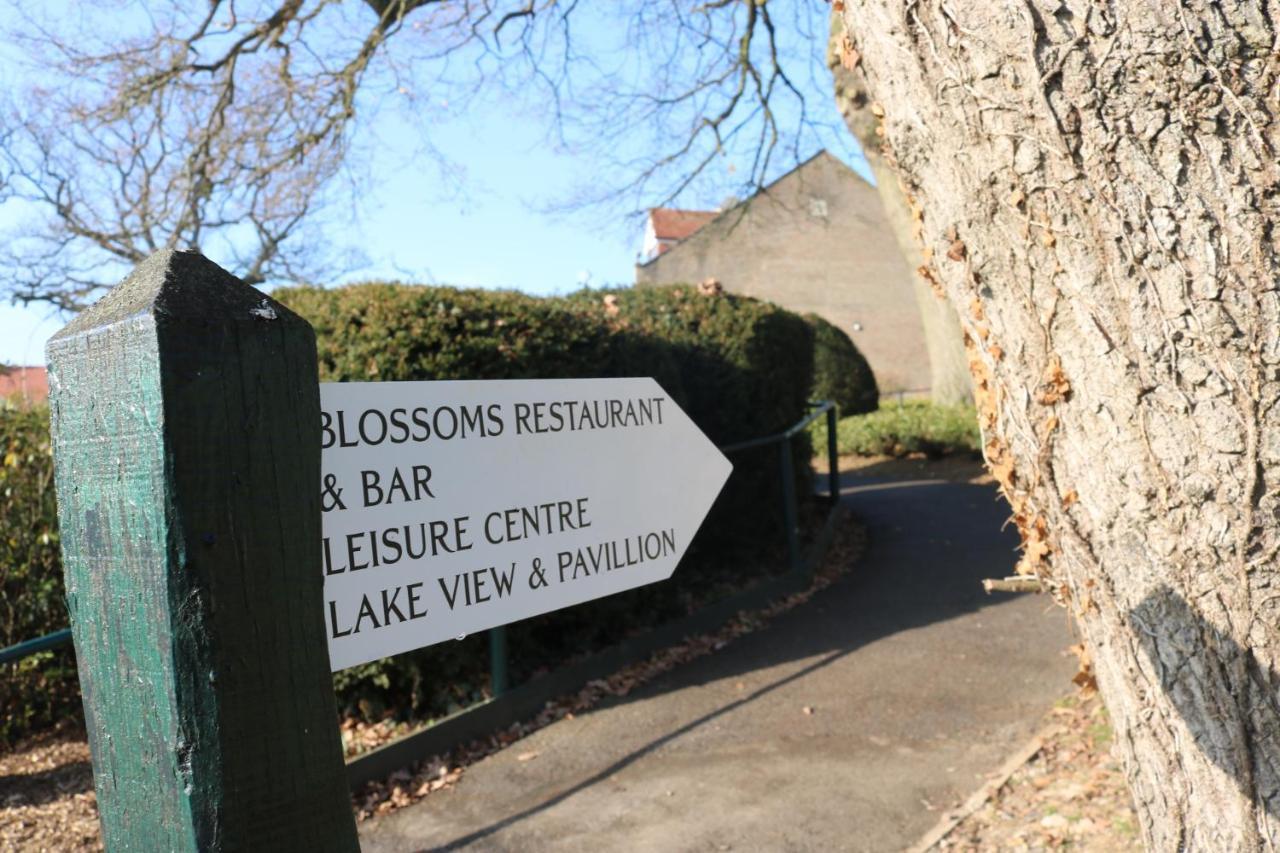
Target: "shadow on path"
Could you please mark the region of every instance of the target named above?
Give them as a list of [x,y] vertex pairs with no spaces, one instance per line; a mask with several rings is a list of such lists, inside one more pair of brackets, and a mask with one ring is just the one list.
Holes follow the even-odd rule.
[[93,790],[92,767],[86,759],[66,763],[47,769],[31,773],[0,775],[0,808],[23,806],[39,806],[71,796]]
[[1017,561],[1018,535],[1008,521],[1009,508],[993,486],[925,479],[907,481],[844,474],[841,479],[842,501],[868,529],[868,547],[852,570],[811,602],[780,618],[770,643],[743,655],[730,650],[715,656],[715,664],[673,673],[638,695],[647,696],[697,683],[688,679],[716,679],[759,668],[834,652],[847,652],[890,635],[981,610],[1017,597],[1010,593],[984,593],[981,580],[1012,574]]
[[[432,798],[366,827],[364,840],[369,850],[442,849],[605,849],[624,840],[687,849],[699,832],[732,842],[736,832],[747,847],[794,846],[785,832],[802,825],[801,847],[840,844],[836,824],[856,816],[860,840],[842,849],[881,849],[933,822],[921,803],[977,787],[953,771],[995,767],[1066,686],[1072,668],[1060,655],[1068,637],[1064,617],[1045,617],[1048,600],[982,592],[979,580],[1009,574],[1016,561],[1017,534],[1005,527],[1008,509],[991,486],[933,480],[892,481],[846,475],[841,478],[842,499],[868,527],[869,547],[852,571],[809,601],[718,652],[671,671],[629,695],[531,735],[521,747],[542,756],[526,764],[502,752],[478,764],[448,798]],[[696,803],[628,794],[623,809],[613,791],[649,792],[652,787],[699,790]],[[779,783],[806,778],[803,799],[777,793]],[[796,718],[801,704],[818,704],[818,714]],[[736,809],[748,816],[720,826]]]
[[531,816],[554,806],[577,793],[606,779],[671,741],[709,722],[825,667],[854,651],[850,650],[833,653],[804,668],[754,691],[740,699],[730,702],[679,727],[650,742],[640,749],[635,750],[589,777],[554,795],[542,803],[505,818],[437,849],[446,851],[460,849]]

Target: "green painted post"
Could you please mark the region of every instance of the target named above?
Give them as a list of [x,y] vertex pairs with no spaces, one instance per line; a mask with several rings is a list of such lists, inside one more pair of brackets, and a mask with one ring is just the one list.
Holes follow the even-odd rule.
[[196,253],[161,251],[146,260],[122,283],[55,336],[48,345],[53,443],[67,594],[93,760],[98,806],[107,850],[358,850],[339,737],[322,614],[319,399],[314,334],[306,322]]

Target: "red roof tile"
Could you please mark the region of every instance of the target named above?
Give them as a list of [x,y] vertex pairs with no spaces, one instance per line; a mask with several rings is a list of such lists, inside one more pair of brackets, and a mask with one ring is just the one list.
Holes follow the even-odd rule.
[[48,397],[48,387],[45,367],[13,367],[11,368],[0,368],[0,398],[12,398],[31,403],[44,403]]
[[649,210],[655,237],[661,241],[678,241],[688,237],[719,215],[718,211],[706,211],[657,208]]

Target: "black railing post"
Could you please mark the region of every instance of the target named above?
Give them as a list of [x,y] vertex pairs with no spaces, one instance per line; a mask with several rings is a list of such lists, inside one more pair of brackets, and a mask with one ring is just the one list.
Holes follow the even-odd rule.
[[801,562],[798,539],[798,530],[795,485],[791,444],[789,440],[779,441],[780,455],[780,470],[782,482],[783,512],[788,552],[789,567],[792,572],[800,570]]
[[507,637],[505,626],[499,626],[488,630],[489,646],[491,695],[496,699],[508,692],[509,686]]

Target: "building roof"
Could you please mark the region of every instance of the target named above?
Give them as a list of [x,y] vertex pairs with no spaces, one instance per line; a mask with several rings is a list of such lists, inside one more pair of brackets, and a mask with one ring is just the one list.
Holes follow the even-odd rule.
[[[752,201],[756,196],[766,194],[780,183],[803,170],[811,164],[825,158],[838,164],[853,178],[869,187],[869,183],[842,161],[823,148],[757,191],[755,196],[715,211],[682,210],[662,208],[650,208],[649,217],[655,239],[659,244],[678,242],[687,238],[717,218]],[[660,250],[652,253],[636,265],[641,268],[649,265],[671,246],[662,246]]]
[[650,209],[650,216],[655,236],[658,241],[678,241],[688,237],[719,215],[719,211],[686,210],[662,208]]
[[0,368],[0,399],[14,398],[27,403],[42,403],[48,399],[48,389],[46,368],[38,366]]

